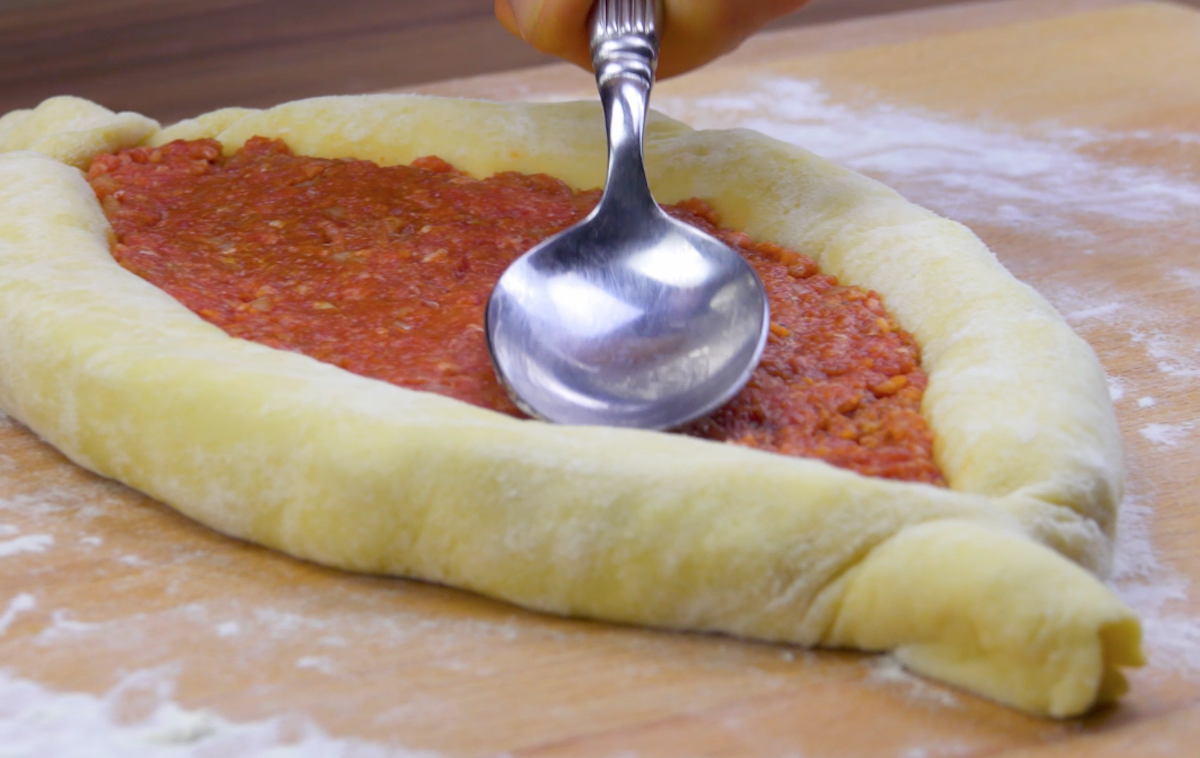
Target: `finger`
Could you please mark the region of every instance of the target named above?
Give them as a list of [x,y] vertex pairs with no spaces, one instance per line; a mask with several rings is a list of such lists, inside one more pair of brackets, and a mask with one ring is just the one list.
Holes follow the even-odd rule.
[[[508,29],[540,51],[554,55],[591,70],[591,58],[587,24],[593,0],[496,0],[497,16]],[[506,21],[506,14],[511,19],[512,27]]]
[[522,36],[519,30],[514,12],[508,0],[495,0],[494,5],[495,16],[506,29],[511,33],[519,37]]
[[666,0],[664,6],[665,17],[658,76],[664,78],[684,73],[703,65],[733,50],[768,23],[802,7],[809,0]]
[[[665,0],[662,48],[658,77],[663,78],[686,72],[732,50],[764,25],[805,5],[809,0]],[[504,26],[540,51],[560,57],[590,70],[591,60],[588,38],[587,23],[593,0],[495,0],[496,14]]]

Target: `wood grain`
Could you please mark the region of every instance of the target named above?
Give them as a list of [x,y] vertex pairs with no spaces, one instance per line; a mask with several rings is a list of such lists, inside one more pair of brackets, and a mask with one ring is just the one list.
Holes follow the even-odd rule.
[[[84,693],[74,707],[99,707],[134,722],[165,700],[211,710],[249,730],[290,712],[293,734],[316,725],[334,740],[356,740],[447,755],[608,756],[959,756],[1019,758],[1195,755],[1200,717],[1200,593],[1200,520],[1191,504],[1200,482],[1195,450],[1200,416],[1200,198],[1200,14],[1169,5],[1075,0],[1019,0],[777,32],[702,74],[663,83],[655,96],[661,108],[704,126],[754,125],[807,145],[813,139],[925,205],[967,220],[1009,268],[1052,300],[1096,350],[1111,376],[1131,471],[1124,544],[1131,550],[1120,584],[1146,615],[1151,665],[1133,675],[1133,690],[1122,705],[1067,724],[1037,720],[901,673],[881,659],[547,617],[430,584],[342,574],[221,537],[141,495],[86,473],[14,423],[0,424],[0,547],[20,539],[26,550],[0,549],[0,675],[62,693]],[[589,77],[562,65],[426,86],[424,92],[552,99],[588,95]],[[883,143],[897,160],[916,151],[953,150],[943,135],[961,135],[964,160],[937,175],[872,158],[876,128],[910,129],[907,152],[892,133]],[[1008,185],[977,181],[989,160]],[[864,143],[840,146],[820,129]],[[1036,160],[1065,172],[1053,177]]]
[[[167,122],[228,105],[259,107],[303,97],[364,92],[549,63],[547,59],[508,34],[495,21],[488,0],[345,0],[335,3],[312,0],[197,0],[185,4],[163,0],[0,0],[0,113],[31,106],[52,95],[73,94],[95,100],[117,110],[133,110]],[[775,25],[779,28],[922,8],[961,4],[961,0],[815,0],[810,6]]]

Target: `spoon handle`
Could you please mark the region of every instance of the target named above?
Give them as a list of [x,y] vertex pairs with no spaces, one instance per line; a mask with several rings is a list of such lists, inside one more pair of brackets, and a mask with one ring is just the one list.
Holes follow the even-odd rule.
[[592,11],[590,36],[593,65],[608,128],[608,176],[600,207],[612,211],[630,211],[652,208],[654,203],[644,169],[643,138],[649,100],[658,58],[662,17],[661,0],[597,0]]

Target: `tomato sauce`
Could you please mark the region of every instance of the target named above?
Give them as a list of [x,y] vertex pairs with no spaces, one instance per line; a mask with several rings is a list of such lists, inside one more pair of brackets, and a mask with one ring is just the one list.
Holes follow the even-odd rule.
[[[492,372],[483,329],[483,312],[492,286],[510,262],[539,241],[583,218],[598,201],[598,191],[578,191],[550,176],[503,173],[479,181],[435,157],[421,158],[409,166],[380,167],[368,161],[319,159],[294,155],[283,142],[255,137],[229,158],[214,140],[180,141],[157,148],[136,148],[97,158],[87,175],[117,235],[113,255],[122,266],[162,288],[200,316],[235,337],[305,354],[355,373],[520,416]],[[877,294],[822,275],[809,257],[719,226],[715,212],[695,198],[666,208],[671,215],[721,238],[745,256],[765,282],[772,313],[771,334],[761,362],[747,387],[721,410],[678,430],[682,433],[788,455],[809,456],[868,475],[939,484],[945,482],[932,457],[932,433],[919,413],[926,382],[916,341],[889,316]]]

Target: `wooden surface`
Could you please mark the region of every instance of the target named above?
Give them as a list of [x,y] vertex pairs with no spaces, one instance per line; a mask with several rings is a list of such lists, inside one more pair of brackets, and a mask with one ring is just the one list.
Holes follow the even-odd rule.
[[[491,0],[193,0],[184,4],[172,0],[0,0],[0,113],[31,106],[45,98],[67,92],[102,102],[117,110],[133,110],[167,122],[228,105],[259,107],[308,96],[354,93],[543,64],[550,61],[510,35],[493,18]],[[928,7],[962,4],[963,0],[813,0],[805,9],[777,23],[777,27],[823,23],[848,18]],[[1199,7],[1200,0],[1182,0]]]
[[[1079,0],[1017,0],[782,32],[759,40],[722,65],[660,86],[655,106],[704,127],[749,126],[816,150],[884,180],[918,202],[971,225],[1014,273],[1046,295],[1096,349],[1107,369],[1128,450],[1130,475],[1114,586],[1145,618],[1150,665],[1132,675],[1133,690],[1122,705],[1067,724],[1037,720],[902,673],[884,659],[545,617],[438,586],[337,573],[221,537],[128,490],[83,472],[13,422],[0,427],[0,751],[18,735],[41,747],[17,755],[51,755],[47,734],[84,755],[154,755],[179,742],[168,755],[257,755],[252,747],[286,742],[295,755],[406,755],[405,749],[447,756],[690,756],[917,757],[1200,756],[1200,592],[1200,517],[1194,507],[1200,425],[1200,41],[1200,13],[1169,5]],[[587,77],[563,66],[425,86],[429,92],[551,99],[590,95]]]

